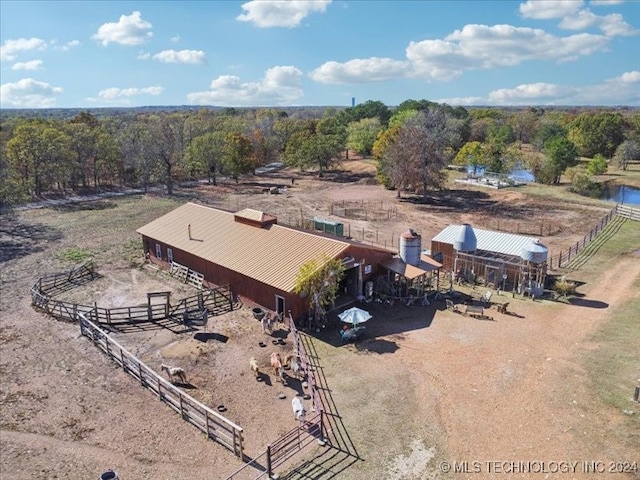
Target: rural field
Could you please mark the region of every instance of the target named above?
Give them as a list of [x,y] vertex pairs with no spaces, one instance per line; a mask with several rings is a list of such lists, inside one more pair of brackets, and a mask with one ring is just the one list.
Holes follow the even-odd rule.
[[[353,345],[339,345],[336,321],[322,331],[303,334],[310,354],[314,355],[327,421],[327,446],[310,446],[277,473],[284,479],[388,479],[393,480],[487,478],[640,478],[640,417],[640,404],[631,402],[635,386],[640,386],[640,222],[618,219],[593,242],[573,270],[558,272],[579,285],[576,297],[559,300],[533,300],[494,291],[496,302],[510,302],[510,315],[491,310],[492,321],[477,320],[447,311],[438,301],[427,307],[367,305],[372,314],[365,339]],[[188,200],[232,210],[252,207],[277,215],[281,224],[299,225],[315,216],[342,222],[352,238],[396,249],[400,232],[413,227],[426,242],[450,223],[464,223],[539,237],[553,256],[575,244],[613,208],[611,203],[574,196],[560,187],[533,185],[492,191],[452,182],[449,190],[432,194],[425,202],[402,198],[374,183],[375,165],[365,160],[352,160],[320,179],[311,172],[283,171],[234,182],[182,186],[172,198],[156,193],[21,210],[2,215],[0,233],[2,293],[0,299],[0,471],[3,479],[98,479],[103,471],[113,468],[123,480],[168,479],[224,479],[242,465],[233,454],[206,438],[122,371],[80,333],[78,325],[57,321],[33,309],[28,291],[39,276],[68,269],[93,258],[101,278],[60,295],[67,301],[110,307],[145,304],[147,292],[168,291],[177,299],[193,294],[193,290],[145,264],[136,229]],[[226,341],[198,341],[194,335],[161,328],[114,333],[115,339],[155,370],[164,362],[183,365],[189,376],[188,393],[212,408],[224,404],[228,418],[245,428],[247,456],[258,456],[269,442],[296,426],[289,399],[302,387],[296,381],[286,388],[271,378],[256,383],[247,363],[252,355],[265,367],[269,353],[256,345],[265,338],[246,303],[239,309],[212,319],[208,328]],[[640,185],[638,166],[613,178],[628,185]],[[283,187],[277,195],[261,193],[271,186]],[[259,472],[252,470],[236,478],[255,478]]]

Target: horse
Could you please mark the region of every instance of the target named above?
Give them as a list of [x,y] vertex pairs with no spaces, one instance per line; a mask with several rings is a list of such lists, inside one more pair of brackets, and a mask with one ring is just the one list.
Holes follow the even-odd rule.
[[256,378],[260,376],[259,366],[257,360],[253,357],[251,357],[249,362],[250,368],[253,371]]
[[161,366],[161,370],[167,372],[169,379],[171,383],[177,383],[174,381],[174,377],[178,379],[183,385],[188,383],[187,379],[186,374],[183,368],[179,367],[174,367],[163,364]]

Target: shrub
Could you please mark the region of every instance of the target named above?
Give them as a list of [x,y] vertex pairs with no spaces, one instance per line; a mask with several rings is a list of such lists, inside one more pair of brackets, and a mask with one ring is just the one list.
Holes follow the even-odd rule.
[[608,164],[606,160],[601,154],[596,154],[589,162],[587,166],[587,171],[592,175],[601,175],[607,172]]
[[560,296],[565,297],[571,295],[575,295],[576,291],[576,283],[574,282],[567,281],[566,277],[562,276],[559,280],[557,280],[555,284],[554,289]]

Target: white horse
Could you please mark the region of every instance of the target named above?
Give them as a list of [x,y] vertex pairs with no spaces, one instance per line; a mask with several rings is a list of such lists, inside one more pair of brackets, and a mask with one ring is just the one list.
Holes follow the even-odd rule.
[[174,378],[177,378],[183,385],[188,383],[187,379],[186,374],[183,368],[179,367],[174,367],[163,364],[161,366],[161,370],[167,372],[169,379],[171,383],[175,383]]

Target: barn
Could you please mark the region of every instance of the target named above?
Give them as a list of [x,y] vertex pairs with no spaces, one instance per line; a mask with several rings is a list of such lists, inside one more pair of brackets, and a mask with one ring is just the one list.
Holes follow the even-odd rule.
[[468,224],[448,226],[431,240],[431,256],[441,261],[446,271],[452,272],[456,281],[466,281],[478,283],[498,289],[509,290],[520,293],[542,294],[547,271],[548,250],[537,238],[509,233],[491,231],[472,227]]
[[295,280],[301,266],[308,261],[325,257],[340,259],[345,267],[345,275],[339,289],[341,294],[354,299],[363,294],[363,285],[378,274],[380,264],[393,257],[394,252],[382,248],[280,225],[275,216],[252,209],[230,212],[192,203],[187,203],[136,230],[142,237],[145,254],[151,262],[167,267],[175,262],[203,275],[205,285],[214,286],[229,285],[235,294],[276,313],[291,313],[294,319],[304,318],[308,311],[307,300],[294,292]]

